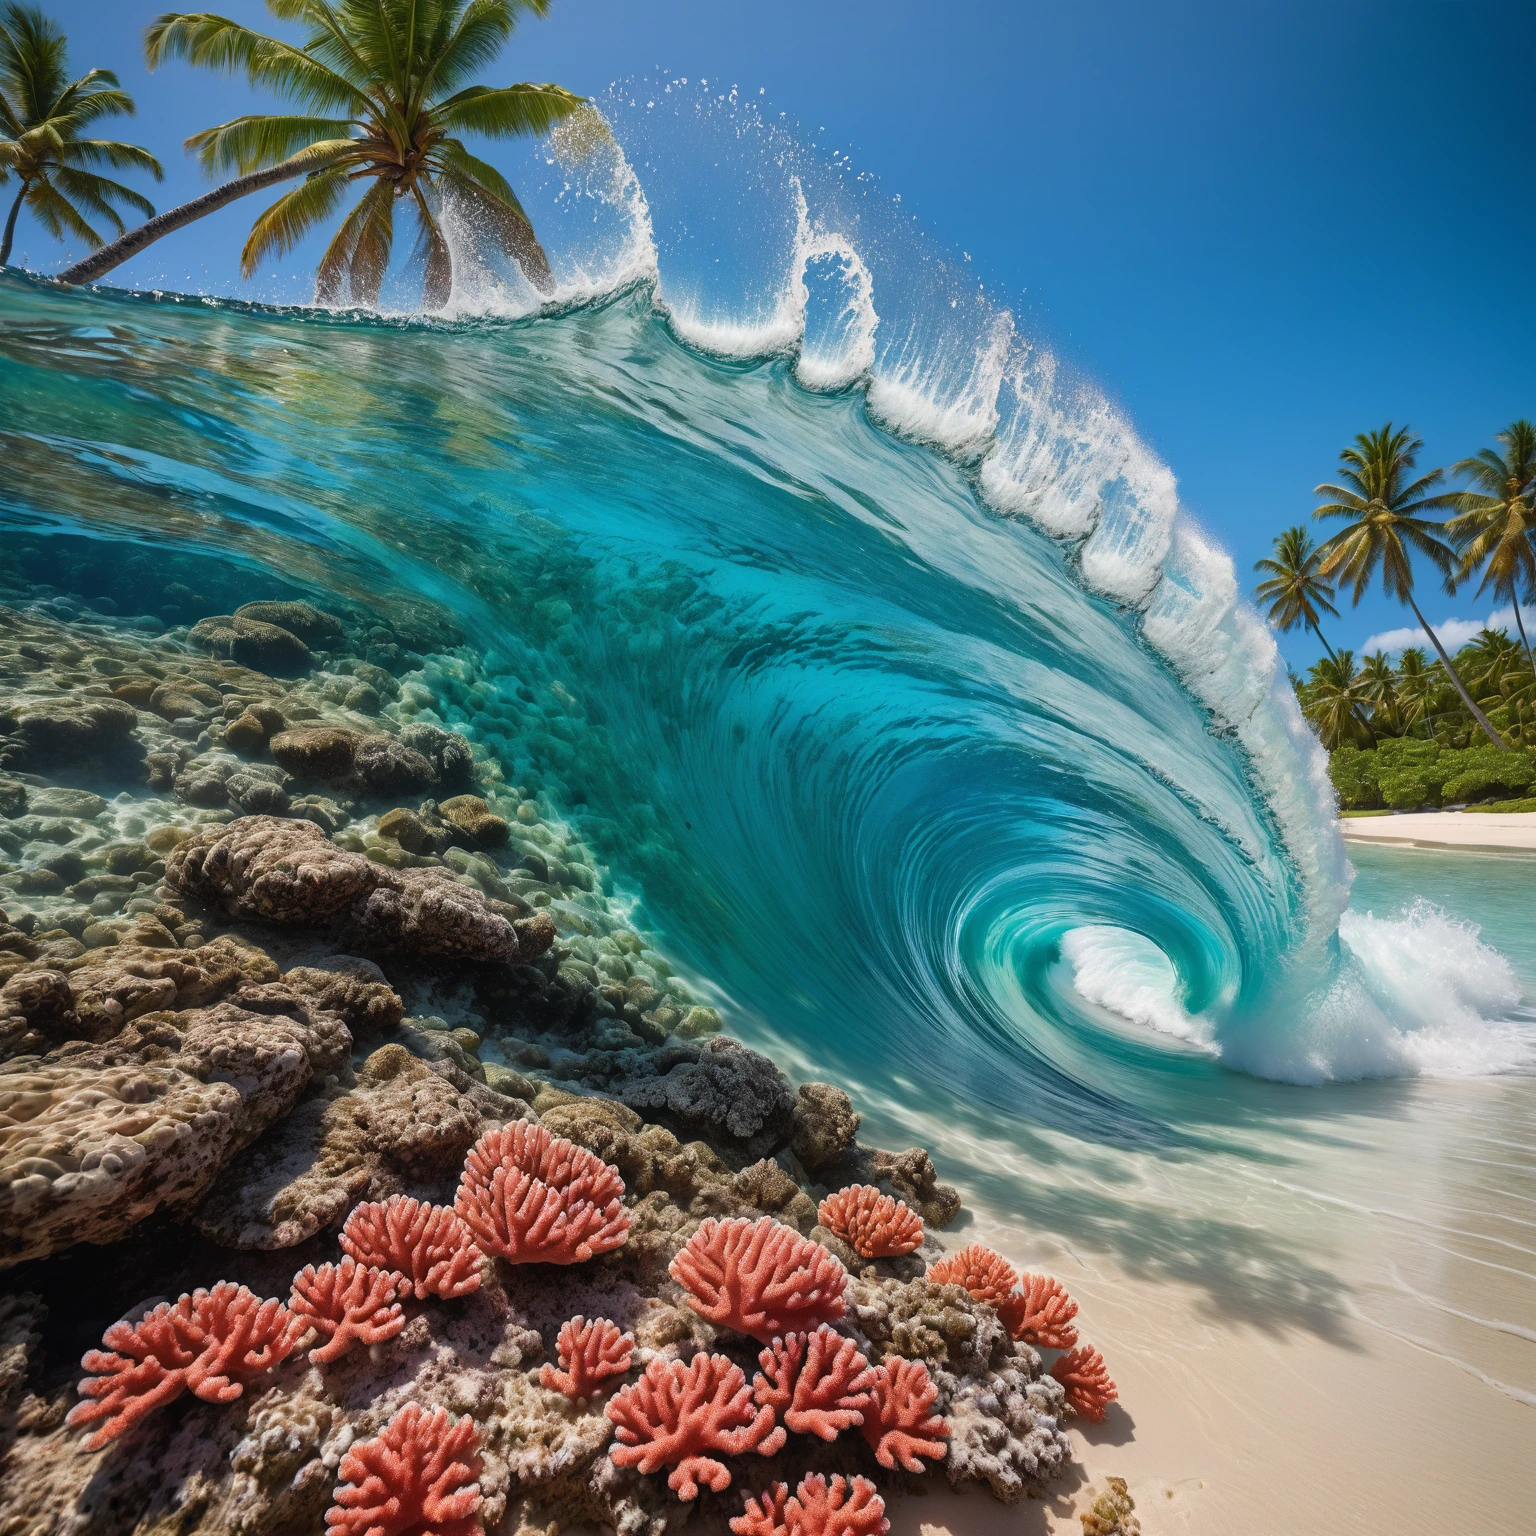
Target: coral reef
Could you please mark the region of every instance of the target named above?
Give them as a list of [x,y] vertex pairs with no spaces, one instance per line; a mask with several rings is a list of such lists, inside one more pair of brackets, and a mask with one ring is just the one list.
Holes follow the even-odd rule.
[[630,1371],[635,1340],[609,1320],[598,1318],[589,1322],[579,1315],[563,1324],[558,1336],[557,1347],[562,1370],[546,1364],[540,1374],[541,1384],[578,1401],[588,1399],[606,1382]]
[[863,1258],[890,1258],[911,1253],[922,1246],[924,1235],[923,1221],[902,1201],[893,1199],[871,1185],[853,1185],[828,1196],[818,1206],[820,1223],[848,1243]]
[[1070,1349],[1077,1341],[1077,1332],[1071,1321],[1078,1313],[1078,1306],[1060,1282],[1051,1277],[1025,1273],[1021,1278],[1021,1291],[1004,1297],[998,1304],[998,1313],[1014,1338],[1039,1348]]
[[682,1501],[697,1499],[701,1483],[717,1493],[730,1486],[731,1472],[709,1452],[732,1457],[753,1451],[769,1456],[783,1447],[785,1430],[775,1425],[774,1409],[756,1405],[742,1369],[723,1355],[698,1353],[686,1367],[681,1361],[651,1360],[639,1381],[616,1392],[605,1409],[620,1442],[609,1450],[614,1465],[649,1473],[671,1466],[668,1484]]
[[244,1287],[226,1282],[182,1296],[176,1304],[161,1303],[139,1322],[114,1324],[103,1337],[108,1351],[89,1351],[84,1358],[80,1391],[84,1400],[69,1412],[70,1425],[101,1425],[86,1440],[87,1449],[98,1449],[185,1389],[210,1402],[227,1403],[241,1396],[246,1386],[288,1358],[301,1336],[305,1325],[277,1300],[262,1301]]
[[357,1343],[372,1347],[396,1336],[406,1324],[397,1296],[409,1290],[405,1277],[361,1264],[349,1256],[336,1265],[307,1266],[294,1277],[288,1309],[303,1319],[326,1341],[309,1351],[310,1363],[331,1364],[345,1356]]
[[748,1497],[743,1514],[729,1521],[734,1536],[886,1536],[891,1524],[885,1515],[885,1505],[874,1484],[866,1478],[835,1476],[830,1480],[818,1472],[805,1475],[792,1497],[785,1483],[774,1484],[758,1500]]
[[873,1369],[862,1425],[863,1434],[883,1467],[894,1468],[898,1463],[909,1472],[921,1473],[926,1468],[920,1457],[940,1458],[945,1455],[950,1429],[944,1418],[931,1411],[940,1391],[923,1362],[894,1358]]
[[488,1131],[469,1153],[454,1206],[484,1251],[514,1263],[579,1264],[622,1245],[628,1236],[630,1216],[620,1202],[625,1188],[617,1170],[569,1140],[553,1137],[544,1127],[521,1121],[505,1129]]
[[796,1334],[775,1341],[758,1356],[762,1371],[754,1378],[753,1399],[761,1406],[772,1406],[788,1430],[830,1441],[845,1429],[861,1426],[875,1376],[855,1342],[822,1325],[808,1334]]
[[452,1208],[434,1206],[410,1197],[394,1196],[381,1203],[361,1203],[350,1212],[338,1238],[341,1247],[356,1263],[394,1272],[403,1283],[402,1292],[424,1301],[428,1296],[451,1300],[479,1289],[484,1258],[468,1228]]
[[780,1337],[835,1321],[843,1315],[846,1271],[827,1251],[769,1216],[753,1221],[743,1218],[727,1220],[705,1219],[670,1266],[670,1274],[687,1292],[691,1307],[710,1322],[748,1334],[766,1345]]
[[1102,1422],[1110,1404],[1118,1398],[1118,1390],[1099,1351],[1086,1345],[1079,1345],[1055,1361],[1049,1373],[1065,1388],[1067,1404],[1080,1416],[1091,1422]]
[[1140,1523],[1134,1514],[1135,1504],[1129,1493],[1126,1479],[1112,1476],[1106,1479],[1106,1491],[1096,1496],[1089,1510],[1079,1516],[1085,1536],[1140,1536]]
[[973,1297],[996,1307],[1006,1300],[1018,1284],[1019,1274],[1002,1256],[981,1244],[972,1244],[928,1267],[927,1278],[931,1283],[959,1285]]
[[342,1458],[334,1506],[326,1512],[326,1523],[337,1536],[482,1536],[483,1527],[476,1515],[481,1505],[479,1441],[473,1419],[466,1416],[455,1422],[442,1407],[430,1412],[413,1403],[405,1406],[376,1437],[356,1444]]

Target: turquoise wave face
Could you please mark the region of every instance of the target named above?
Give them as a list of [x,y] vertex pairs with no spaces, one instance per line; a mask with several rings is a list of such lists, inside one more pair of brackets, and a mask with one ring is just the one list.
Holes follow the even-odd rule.
[[[1210,1074],[1213,1055],[1283,1076],[1329,1076],[1338,1040],[1364,1025],[1340,997],[1338,939],[1316,933],[1315,900],[1255,783],[1253,757],[1194,698],[1145,638],[1149,618],[1085,591],[1076,548],[986,508],[971,470],[880,428],[863,391],[808,392],[785,360],[721,362],[684,345],[643,286],[564,313],[514,321],[398,322],[189,299],[59,291],[9,275],[0,278],[5,521],[38,535],[110,541],[126,566],[147,551],[186,550],[223,562],[232,591],[250,567],[369,605],[428,604],[448,612],[486,661],[476,680],[447,668],[434,680],[455,721],[550,793],[678,958],[718,990],[737,1030],[894,1098],[920,1083],[1033,1120],[1152,1135],[1160,1117],[1137,1086],[1149,1073]],[[1321,989],[1334,999],[1326,1028],[1297,1000]]]

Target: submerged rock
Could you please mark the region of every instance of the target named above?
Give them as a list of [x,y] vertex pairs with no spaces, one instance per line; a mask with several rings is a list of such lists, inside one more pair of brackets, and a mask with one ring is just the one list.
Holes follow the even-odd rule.
[[325,644],[340,639],[344,633],[341,619],[302,601],[255,601],[241,605],[236,609],[233,617],[278,627],[291,633],[310,646]]

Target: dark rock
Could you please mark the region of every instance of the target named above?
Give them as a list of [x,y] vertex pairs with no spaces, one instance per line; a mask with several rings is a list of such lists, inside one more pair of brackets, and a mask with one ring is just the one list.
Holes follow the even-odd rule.
[[27,810],[27,793],[26,786],[14,780],[0,780],[0,814],[8,818],[14,818],[25,814]]
[[794,1111],[791,1144],[796,1157],[808,1171],[814,1173],[841,1156],[853,1142],[860,1124],[860,1116],[853,1110],[852,1101],[844,1091],[828,1084],[812,1082],[799,1086]]
[[25,771],[61,764],[76,766],[81,759],[99,758],[126,749],[137,721],[136,710],[118,699],[74,696],[30,703],[17,710],[7,740],[0,747],[0,765]]
[[235,610],[234,618],[280,627],[296,636],[308,645],[322,645],[341,638],[343,631],[342,623],[337,617],[302,601],[256,601],[242,605]]
[[348,691],[343,701],[346,708],[368,715],[376,715],[383,705],[378,691],[368,683],[360,683]]
[[418,723],[405,727],[399,738],[401,743],[428,758],[442,782],[449,785],[467,784],[473,780],[473,756],[469,744],[463,737],[427,723]]
[[290,808],[290,798],[279,784],[244,774],[234,774],[225,783],[224,787],[230,801],[246,815],[284,816]]
[[248,713],[243,713],[226,724],[224,732],[224,743],[230,750],[242,753],[258,752],[266,744],[267,736],[256,717]]
[[399,740],[385,734],[364,737],[356,748],[353,765],[358,776],[372,793],[383,795],[419,792],[436,782],[438,775],[432,760]]
[[273,675],[289,675],[306,670],[312,659],[308,646],[297,635],[282,627],[246,617],[214,616],[199,621],[189,632],[189,638],[215,655],[232,659],[244,666]]

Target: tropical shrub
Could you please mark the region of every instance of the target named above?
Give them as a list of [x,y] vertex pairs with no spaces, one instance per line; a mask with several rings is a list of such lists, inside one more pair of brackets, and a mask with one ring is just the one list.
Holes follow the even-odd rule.
[[1529,751],[1503,752],[1487,744],[1460,749],[1447,748],[1432,740],[1385,738],[1372,750],[1345,743],[1330,755],[1330,773],[1343,810],[1360,810],[1384,807],[1399,810],[1518,798],[1536,784],[1536,757]]

